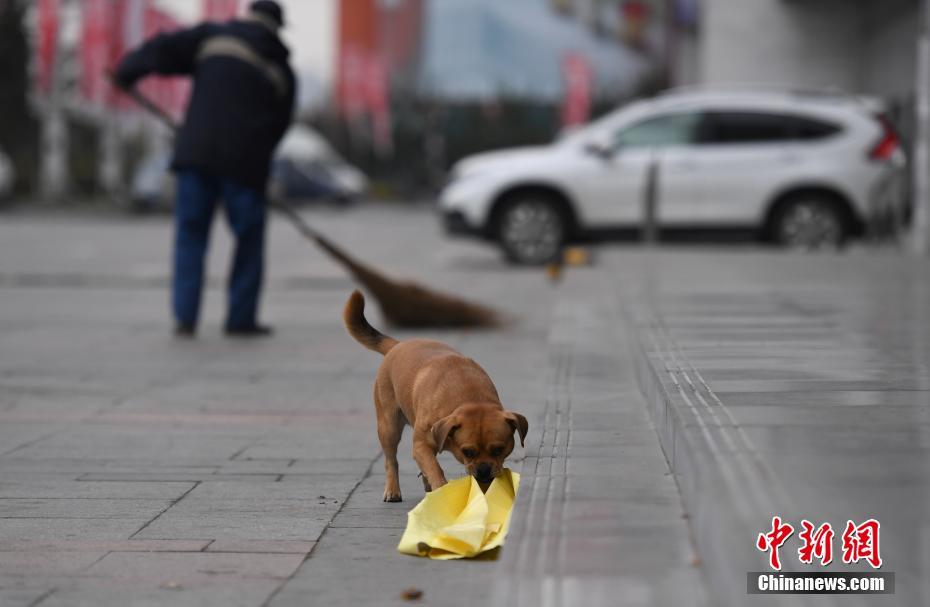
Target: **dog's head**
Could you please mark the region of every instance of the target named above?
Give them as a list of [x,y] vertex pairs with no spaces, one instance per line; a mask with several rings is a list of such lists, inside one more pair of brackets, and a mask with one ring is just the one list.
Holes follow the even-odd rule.
[[452,413],[435,423],[430,430],[438,452],[450,451],[454,456],[479,483],[488,484],[501,473],[504,461],[514,449],[514,433],[518,431],[522,447],[528,430],[528,423],[525,417],[514,412],[502,410],[497,405],[481,404],[467,404],[459,407]]

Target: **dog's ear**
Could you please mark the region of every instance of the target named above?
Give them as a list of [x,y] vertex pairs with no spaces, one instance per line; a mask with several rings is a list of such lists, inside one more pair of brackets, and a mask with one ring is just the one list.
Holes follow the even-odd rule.
[[461,425],[457,420],[456,416],[454,413],[441,419],[434,424],[431,429],[431,434],[437,449],[437,453],[445,450],[445,446],[448,439]]
[[518,431],[522,448],[524,445],[525,437],[528,431],[528,421],[524,416],[514,412],[506,411],[504,416],[513,431]]

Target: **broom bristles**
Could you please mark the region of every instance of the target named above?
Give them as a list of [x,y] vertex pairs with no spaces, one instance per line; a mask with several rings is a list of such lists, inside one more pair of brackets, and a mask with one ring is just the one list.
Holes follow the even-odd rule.
[[416,283],[394,281],[352,257],[320,234],[314,234],[313,238],[330,256],[347,268],[360,284],[368,290],[377,301],[386,320],[396,326],[418,328],[432,327],[489,328],[501,326],[505,321],[499,313],[485,306],[448,294],[429,289]]

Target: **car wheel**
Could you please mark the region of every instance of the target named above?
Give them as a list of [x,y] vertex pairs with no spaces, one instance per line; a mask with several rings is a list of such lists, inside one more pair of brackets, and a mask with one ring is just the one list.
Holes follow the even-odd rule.
[[777,243],[785,247],[805,250],[826,249],[835,249],[841,247],[849,235],[849,225],[846,214],[840,205],[834,200],[822,195],[806,194],[794,197],[784,202],[775,213],[770,228],[770,232]]
[[499,242],[507,258],[513,262],[529,265],[536,265],[548,262],[555,258],[560,250],[566,234],[567,223],[563,211],[550,198],[539,194],[526,194],[509,202],[502,210],[497,220],[497,233]]

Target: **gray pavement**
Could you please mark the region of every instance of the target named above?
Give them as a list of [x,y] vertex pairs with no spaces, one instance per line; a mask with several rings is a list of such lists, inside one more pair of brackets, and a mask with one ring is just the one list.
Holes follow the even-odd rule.
[[[819,597],[818,603],[849,605],[930,605],[930,494],[930,441],[930,267],[927,262],[890,255],[800,256],[745,251],[741,254],[654,255],[617,264],[617,282],[637,285],[635,294],[627,297],[626,317],[639,338],[634,346],[639,375],[665,451],[676,473],[708,580],[720,593],[719,601],[732,605],[761,603],[758,597],[745,596],[745,572],[768,569],[749,538],[771,529],[771,517],[777,514],[800,530],[800,519],[831,523],[836,531],[833,563],[828,567],[799,564],[797,535],[781,549],[786,571],[870,571],[869,564],[843,565],[841,536],[847,521],[880,520],[882,571],[896,573],[895,596]],[[810,604],[787,597],[778,604]]]
[[[398,336],[429,335],[448,341],[483,364],[495,380],[506,404],[531,420],[527,449],[516,453],[510,465],[525,475],[511,537],[496,561],[434,562],[401,555],[395,551],[408,511],[423,495],[411,457],[401,458],[405,503],[385,505],[370,391],[378,358],[348,339],[339,322],[341,307],[352,285],[339,270],[280,221],[272,223],[266,318],[280,329],[272,340],[256,342],[227,341],[219,335],[229,243],[225,228],[215,228],[204,323],[197,341],[178,341],[170,337],[166,288],[171,229],[167,219],[6,215],[0,223],[0,605],[402,605],[401,592],[410,586],[424,591],[423,604],[579,604],[674,605],[705,604],[701,574],[679,495],[634,379],[630,329],[617,321],[620,308],[602,267],[571,272],[563,286],[551,287],[539,271],[505,268],[494,251],[479,245],[445,241],[432,216],[422,210],[364,207],[347,212],[313,211],[307,217],[362,256],[404,275],[495,305],[521,319],[503,332],[397,332]],[[444,460],[450,476],[462,473],[455,463]]]
[[[347,213],[312,211],[307,217],[364,257],[401,274],[498,306],[520,320],[503,331],[397,332],[398,336],[429,335],[448,341],[486,366],[507,405],[530,418],[528,444],[510,462],[524,476],[508,541],[496,560],[435,562],[399,555],[395,549],[408,511],[422,495],[406,440],[401,465],[405,503],[385,505],[369,388],[378,359],[345,336],[338,313],[352,283],[280,221],[273,224],[266,317],[280,328],[274,340],[232,343],[219,336],[229,242],[224,229],[216,229],[205,325],[197,342],[176,341],[168,335],[166,269],[172,231],[164,219],[3,216],[0,226],[0,605],[402,605],[401,591],[418,587],[427,605],[930,605],[928,510],[930,392],[930,272],[926,263],[890,254],[801,255],[739,247],[639,249],[625,245],[603,249],[592,268],[571,269],[561,285],[549,285],[538,270],[508,268],[485,246],[445,240],[427,211],[363,206]],[[845,520],[880,519],[883,570],[897,573],[895,596],[747,597],[746,572],[766,569],[766,557],[753,546],[775,513],[797,526],[801,518],[835,525],[833,571],[869,570],[840,563]],[[788,571],[822,571],[797,562],[796,535],[781,550]],[[450,476],[461,471],[446,458]]]

